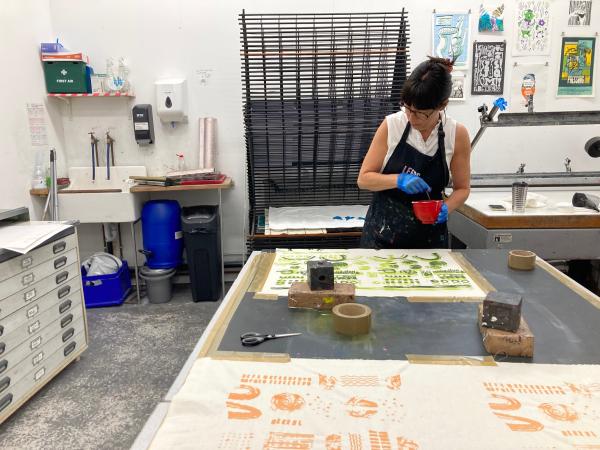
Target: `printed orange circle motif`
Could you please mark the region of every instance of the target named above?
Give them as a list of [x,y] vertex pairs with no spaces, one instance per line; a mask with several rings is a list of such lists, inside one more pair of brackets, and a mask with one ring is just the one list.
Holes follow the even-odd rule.
[[302,396],[292,393],[281,393],[273,396],[271,400],[271,404],[272,408],[276,410],[289,411],[295,411],[300,409],[304,406],[305,402]]
[[579,417],[576,411],[575,411],[567,405],[561,404],[544,403],[539,405],[539,408],[547,415],[552,418],[556,420],[563,421],[572,422],[576,421]]

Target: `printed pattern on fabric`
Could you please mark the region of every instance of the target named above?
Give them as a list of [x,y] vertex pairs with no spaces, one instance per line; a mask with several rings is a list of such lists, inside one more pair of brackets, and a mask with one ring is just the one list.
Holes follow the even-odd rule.
[[[294,449],[413,450],[429,448],[494,449],[517,448],[598,448],[600,444],[600,366],[580,365],[548,365],[501,363],[497,366],[446,366],[409,363],[405,361],[316,360],[293,359],[289,364],[215,360],[204,358],[196,362],[185,383],[172,402],[169,412],[153,442],[152,449],[181,448],[236,450]],[[310,379],[311,383],[290,385],[275,383],[247,383],[249,372],[258,375],[251,380],[279,380],[285,376],[295,379]],[[241,415],[231,415],[232,411],[256,411]],[[230,402],[238,403],[234,410]]]

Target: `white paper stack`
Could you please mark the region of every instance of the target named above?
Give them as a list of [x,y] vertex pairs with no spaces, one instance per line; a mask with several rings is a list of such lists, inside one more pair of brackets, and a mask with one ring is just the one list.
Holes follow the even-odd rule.
[[27,222],[23,223],[0,226],[0,248],[24,254],[38,246],[55,235],[68,228],[71,225],[52,222]]

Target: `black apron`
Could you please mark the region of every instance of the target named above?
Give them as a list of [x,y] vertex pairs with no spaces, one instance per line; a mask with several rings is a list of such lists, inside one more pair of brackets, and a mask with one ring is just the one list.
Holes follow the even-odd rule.
[[[429,200],[426,193],[412,195],[406,194],[399,189],[395,188],[389,190],[374,192],[372,201],[366,216],[361,239],[361,247],[378,249],[385,248],[447,248],[448,244],[447,223],[432,225],[423,224],[415,217],[412,207],[412,201]],[[430,198],[435,201],[443,198],[443,192],[449,181],[449,172],[446,159],[444,139],[445,135],[441,121],[438,128],[438,149],[434,156],[427,156],[408,144],[407,140],[411,126],[408,122],[401,139],[382,171],[383,174],[391,174],[410,173],[418,175],[431,187]]]

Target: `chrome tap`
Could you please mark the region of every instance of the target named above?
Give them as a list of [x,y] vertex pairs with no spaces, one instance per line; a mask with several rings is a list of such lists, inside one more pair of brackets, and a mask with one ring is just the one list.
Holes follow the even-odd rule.
[[523,174],[524,172],[525,167],[526,165],[525,163],[521,163],[519,166],[519,167],[516,173],[519,174]]
[[570,167],[571,160],[567,157],[564,162],[566,172],[569,173],[573,172],[572,171],[571,166]]

